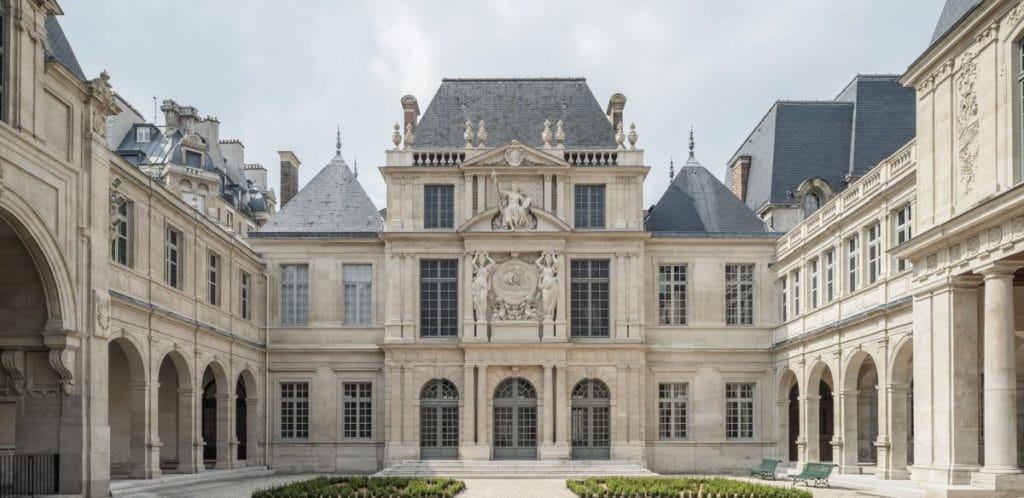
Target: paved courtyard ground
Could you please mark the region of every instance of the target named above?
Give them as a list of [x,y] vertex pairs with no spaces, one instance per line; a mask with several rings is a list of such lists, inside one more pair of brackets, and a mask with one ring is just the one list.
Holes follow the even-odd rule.
[[[571,498],[575,496],[565,488],[565,479],[467,479],[465,491],[457,498]],[[159,494],[144,494],[128,495],[134,498],[170,497],[175,498],[195,497],[212,498],[249,498],[253,491],[290,482],[315,477],[314,473],[300,475],[275,475],[251,479],[207,482],[181,486],[173,491]],[[867,496],[848,489],[819,489],[813,490],[815,498],[846,498]],[[788,485],[783,482],[776,485]]]

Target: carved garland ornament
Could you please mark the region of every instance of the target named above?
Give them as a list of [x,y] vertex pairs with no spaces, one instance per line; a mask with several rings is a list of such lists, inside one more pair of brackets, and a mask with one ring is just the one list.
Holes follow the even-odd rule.
[[959,175],[965,193],[972,191],[977,165],[977,161],[980,147],[978,139],[980,126],[978,115],[979,109],[977,93],[975,88],[977,76],[977,67],[973,53],[969,52],[964,56],[962,66],[956,80],[957,98],[956,122]]

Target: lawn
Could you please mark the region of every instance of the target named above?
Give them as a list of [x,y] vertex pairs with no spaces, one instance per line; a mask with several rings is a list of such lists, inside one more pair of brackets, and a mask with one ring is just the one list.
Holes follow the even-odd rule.
[[252,494],[253,498],[388,498],[396,497],[447,498],[453,497],[464,489],[464,483],[458,480],[439,478],[424,479],[420,478],[347,476],[328,477],[324,476],[257,491]]
[[723,478],[688,477],[684,478],[650,477],[594,477],[583,480],[567,480],[567,488],[581,498],[695,498],[699,497],[706,498],[812,498],[810,491],[779,487]]

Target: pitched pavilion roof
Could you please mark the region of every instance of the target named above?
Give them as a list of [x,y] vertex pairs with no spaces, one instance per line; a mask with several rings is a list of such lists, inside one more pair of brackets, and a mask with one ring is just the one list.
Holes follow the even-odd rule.
[[48,16],[45,20],[45,28],[47,32],[47,41],[48,49],[46,55],[48,59],[54,60],[61,64],[82,81],[86,81],[86,78],[64,33],[56,17],[52,16]]
[[333,159],[262,227],[258,231],[249,233],[250,237],[304,238],[331,237],[376,237],[383,227],[381,215],[339,152]]
[[950,31],[973,10],[982,3],[982,0],[946,0],[943,9],[937,22],[931,40],[931,44],[935,43],[946,35]]

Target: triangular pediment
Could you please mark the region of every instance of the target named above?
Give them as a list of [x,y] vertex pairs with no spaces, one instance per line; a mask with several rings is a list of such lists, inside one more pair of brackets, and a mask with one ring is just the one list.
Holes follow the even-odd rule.
[[456,230],[461,233],[497,233],[520,234],[560,232],[571,232],[571,228],[554,214],[539,208],[535,208],[530,211],[530,215],[534,217],[535,222],[533,226],[516,230],[509,230],[501,227],[495,220],[500,214],[498,208],[490,208],[469,219]]
[[561,157],[564,149],[539,149],[514,140],[506,144],[495,148],[481,155],[468,160],[462,164],[462,168],[483,167],[513,167],[541,167],[568,168],[569,164]]

